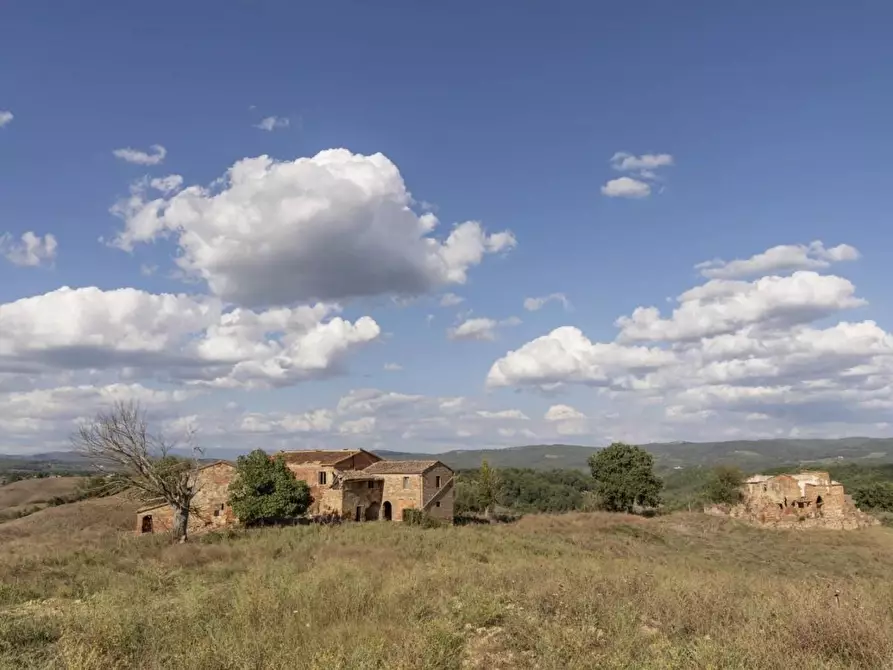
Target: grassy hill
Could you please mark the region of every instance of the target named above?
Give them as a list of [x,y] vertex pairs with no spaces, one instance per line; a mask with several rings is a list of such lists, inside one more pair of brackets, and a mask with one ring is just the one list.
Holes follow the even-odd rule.
[[48,506],[56,499],[64,499],[76,494],[85,480],[81,477],[46,477],[21,480],[0,486],[0,521],[14,517],[21,513],[32,511]]
[[430,529],[383,523],[295,527],[241,531],[174,546],[163,537],[139,537],[120,532],[132,526],[133,510],[124,499],[101,499],[50,508],[0,528],[0,667],[97,669],[104,668],[302,668],[333,670],[413,669],[582,670],[591,668],[866,669],[893,666],[893,582],[893,530],[878,528],[849,532],[770,531],[698,514],[676,514],[652,519],[606,514],[531,515],[512,525],[450,527]]
[[[723,463],[738,465],[749,471],[786,465],[811,463],[828,464],[842,461],[872,464],[893,462],[893,439],[863,438],[862,437],[822,440],[765,440],[749,441],[652,443],[641,445],[654,455],[658,467],[666,469]],[[565,468],[572,469],[587,469],[587,458],[596,451],[596,447],[556,444],[552,445],[533,445],[500,449],[476,450],[458,450],[435,454],[424,454],[383,450],[376,452],[384,458],[404,459],[421,458],[437,458],[456,470],[478,468],[484,458],[494,467],[511,467],[541,469]]]

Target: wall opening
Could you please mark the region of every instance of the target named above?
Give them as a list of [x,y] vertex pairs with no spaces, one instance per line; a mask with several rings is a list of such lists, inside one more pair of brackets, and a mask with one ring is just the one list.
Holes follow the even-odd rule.
[[821,509],[823,505],[823,500],[822,496],[818,496],[816,499],[816,507],[817,509]]
[[438,490],[441,486],[441,476],[436,476],[435,479],[435,488],[438,488]]
[[383,516],[384,520],[391,521],[392,519],[392,506],[390,501],[386,501],[383,506]]
[[373,521],[371,520],[376,520],[379,518],[380,510],[380,506],[378,502],[374,502],[368,506],[366,510],[366,520]]
[[142,518],[141,525],[141,533],[153,533],[153,519],[152,515],[146,515]]
[[362,506],[357,506],[355,510],[355,518],[354,520],[358,522],[362,520],[363,518],[363,510]]
[[324,471],[320,471],[318,474],[318,481],[319,485],[326,485],[327,483],[327,473]]

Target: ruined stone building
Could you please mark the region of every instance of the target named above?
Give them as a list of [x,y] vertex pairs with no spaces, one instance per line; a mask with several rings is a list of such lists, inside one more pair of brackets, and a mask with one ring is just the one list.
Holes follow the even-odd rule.
[[[385,460],[365,450],[314,450],[279,452],[297,479],[307,482],[313,499],[309,515],[335,515],[351,521],[403,521],[406,509],[419,509],[434,518],[452,521],[454,514],[455,485],[453,471],[438,460]],[[195,510],[190,516],[190,532],[212,529],[237,522],[228,503],[228,486],[237,471],[231,463],[221,461],[201,468],[199,472],[199,491],[195,500]],[[140,509],[137,516],[137,532],[146,533],[171,530],[173,517],[172,510],[164,504],[148,506]]]
[[795,474],[782,474],[773,476],[755,475],[746,480],[742,487],[742,502],[730,507],[715,506],[707,511],[716,514],[726,514],[732,517],[760,524],[782,527],[852,529],[877,524],[877,520],[857,508],[841,483],[833,480],[827,472],[812,471]]
[[[192,533],[221,527],[234,523],[236,520],[228,503],[228,487],[235,473],[235,465],[226,461],[219,461],[203,466],[198,470],[197,481],[198,490],[193,501],[193,510],[189,515],[188,532]],[[138,533],[171,532],[173,525],[173,509],[165,502],[154,502],[146,505],[138,510],[136,528]]]

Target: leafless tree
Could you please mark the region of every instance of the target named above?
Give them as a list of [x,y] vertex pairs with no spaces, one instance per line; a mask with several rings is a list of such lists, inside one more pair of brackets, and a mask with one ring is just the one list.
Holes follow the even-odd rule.
[[[86,457],[100,470],[114,473],[125,483],[141,492],[144,497],[165,502],[172,508],[174,521],[172,530],[174,538],[181,542],[186,541],[189,516],[194,497],[198,492],[198,474],[201,452],[194,442],[194,431],[189,431],[182,441],[170,441],[160,434],[150,433],[145,413],[136,402],[117,402],[110,411],[99,413],[93,420],[82,425],[72,439],[75,450]],[[174,451],[177,447],[189,449],[190,458],[175,456]]]

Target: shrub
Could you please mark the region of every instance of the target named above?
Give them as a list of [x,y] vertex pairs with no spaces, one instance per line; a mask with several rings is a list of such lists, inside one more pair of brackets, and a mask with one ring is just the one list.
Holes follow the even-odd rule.
[[704,497],[710,502],[718,504],[726,504],[733,505],[739,503],[742,497],[741,487],[744,479],[743,474],[739,468],[731,466],[717,466],[713,471],[704,489]]

